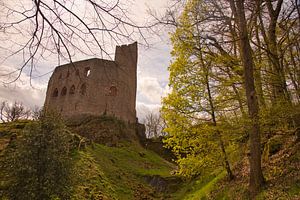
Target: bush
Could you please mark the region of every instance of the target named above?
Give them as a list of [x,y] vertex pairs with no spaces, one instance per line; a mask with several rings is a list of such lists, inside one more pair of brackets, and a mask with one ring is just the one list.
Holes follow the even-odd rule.
[[12,199],[39,199],[70,199],[70,191],[69,187],[71,179],[71,165],[69,153],[69,145],[70,137],[62,120],[56,114],[49,114],[41,117],[38,121],[31,122],[26,126],[20,139],[18,139],[14,152],[9,155],[9,168],[11,180],[8,195]]

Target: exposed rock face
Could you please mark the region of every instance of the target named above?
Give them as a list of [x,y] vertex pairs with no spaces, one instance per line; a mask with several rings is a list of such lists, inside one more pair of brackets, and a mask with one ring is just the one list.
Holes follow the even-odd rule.
[[76,121],[68,121],[67,124],[69,128],[71,128],[72,132],[84,137],[89,141],[95,142],[101,144],[108,146],[118,146],[120,141],[138,141],[135,128],[136,128],[135,124],[129,124],[125,123],[121,120],[119,120],[113,117],[105,116],[93,117],[95,116],[89,116],[87,117],[82,117]]
[[103,114],[114,116],[127,122],[134,123],[136,122],[136,95],[137,46],[137,42],[129,45],[116,46],[115,61],[105,60],[96,58],[70,63],[56,67],[56,68],[49,81],[45,103],[46,110],[55,110],[61,113],[63,117],[67,118],[74,117],[81,115],[92,115],[99,116]]
[[151,176],[146,176],[144,177],[146,182],[150,184],[151,186],[155,188],[156,192],[173,192],[177,190],[178,190],[178,185],[179,187],[181,182],[182,184],[182,180],[178,177],[174,176],[175,177],[165,177],[165,178],[158,175],[155,175]]

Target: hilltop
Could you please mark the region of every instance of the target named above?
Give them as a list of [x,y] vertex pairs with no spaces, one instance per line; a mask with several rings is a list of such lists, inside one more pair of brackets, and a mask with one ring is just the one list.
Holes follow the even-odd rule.
[[[74,170],[75,181],[68,187],[72,187],[72,199],[162,199],[168,198],[170,192],[174,192],[178,187],[176,184],[181,182],[180,178],[170,174],[176,168],[175,164],[165,160],[157,154],[150,150],[146,150],[138,141],[132,127],[125,124],[113,118],[104,117],[98,118],[89,118],[79,124],[73,121],[70,126],[71,134],[75,135],[74,140],[78,140],[75,150],[71,153]],[[0,124],[0,140],[1,160],[5,157],[9,151],[17,147],[12,144],[22,136],[22,131],[26,125],[31,121],[20,121],[3,124]],[[1,170],[0,194],[4,197],[10,181],[5,179],[6,175],[4,170]],[[78,133],[84,134],[84,132],[90,134],[85,137],[80,136]],[[92,137],[97,142],[91,141]]]
[[[234,163],[235,180],[229,182],[226,177],[226,174],[222,167],[218,167],[212,172],[198,176],[190,180],[184,180],[180,177],[174,174],[177,168],[175,164],[164,159],[159,155],[152,151],[143,147],[139,142],[133,128],[113,118],[101,117],[103,118],[90,118],[81,123],[74,121],[69,125],[71,134],[76,135],[77,143],[75,150],[71,154],[75,180],[69,187],[72,188],[72,199],[118,199],[122,200],[133,199],[230,199],[247,199],[248,167],[248,158],[241,156],[244,154],[235,154]],[[258,199],[299,199],[300,187],[300,176],[299,171],[300,161],[299,142],[295,141],[295,137],[291,131],[289,134],[284,134],[277,136],[269,147],[270,156],[264,167],[264,171],[266,172],[267,184],[263,192],[259,195]],[[12,144],[21,137],[24,128],[31,121],[20,121],[3,124],[0,124],[0,149],[1,159],[5,158],[7,150],[17,148]],[[6,190],[9,186],[9,180],[5,180],[6,175],[4,170],[1,169],[0,195],[5,199]],[[90,133],[87,137],[83,137],[78,134]],[[99,137],[94,137],[99,133],[106,133]],[[109,141],[108,138],[115,138]],[[92,137],[95,141],[91,141]]]

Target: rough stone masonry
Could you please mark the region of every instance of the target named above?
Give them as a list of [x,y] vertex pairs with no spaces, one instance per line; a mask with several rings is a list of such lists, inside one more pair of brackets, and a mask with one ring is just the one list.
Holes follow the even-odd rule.
[[116,47],[115,57],[114,61],[95,58],[74,62],[56,67],[49,81],[47,91],[45,103],[45,109],[60,112],[63,117],[68,118],[84,115],[92,115],[99,116],[104,114],[114,116],[127,122],[134,123],[136,122],[136,99],[137,77],[137,44],[136,42],[132,44],[119,46]]

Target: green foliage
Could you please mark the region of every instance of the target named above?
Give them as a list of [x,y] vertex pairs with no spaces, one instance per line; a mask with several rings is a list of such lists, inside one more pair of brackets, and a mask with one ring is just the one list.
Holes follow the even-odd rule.
[[200,174],[204,171],[208,171],[212,166],[221,165],[220,160],[218,160],[221,156],[218,142],[216,137],[214,133],[214,129],[207,125],[200,125],[192,127],[187,121],[185,124],[186,127],[191,126],[189,128],[181,129],[180,125],[178,122],[179,127],[172,126],[172,128],[169,127],[165,129],[168,132],[169,136],[164,140],[166,147],[171,148],[177,157],[178,158],[177,163],[179,164],[179,168],[178,173],[188,178],[192,178]]
[[16,141],[16,145],[15,149],[9,147],[7,154],[6,165],[9,176],[9,183],[8,196],[12,199],[70,199],[70,177],[71,169],[69,140],[70,142],[70,136],[66,130],[66,128],[60,117],[54,114],[49,114],[44,116],[43,116],[37,121],[33,121],[25,127],[20,138]]
[[[248,141],[253,125],[251,118],[256,120],[256,116],[252,117],[247,116],[245,88],[245,82],[249,83],[252,72],[245,78],[242,65],[241,46],[238,42],[238,25],[232,17],[237,17],[232,10],[234,6],[228,1],[206,1],[188,0],[176,21],[176,29],[170,36],[173,48],[172,53],[173,60],[169,67],[171,92],[163,100],[162,115],[166,123],[165,131],[168,135],[164,141],[166,146],[175,153],[179,167],[178,173],[188,178],[194,177],[214,166],[224,165],[227,156],[233,161],[232,155],[225,156],[228,149],[233,155],[240,144],[245,145]],[[296,81],[299,77],[298,73],[294,75],[291,70],[287,75],[283,70],[282,74],[276,74],[276,66],[270,67],[274,64],[269,53],[273,51],[267,52],[259,46],[263,44],[260,29],[254,25],[258,23],[258,16],[254,15],[252,19],[246,19],[253,22],[256,34],[249,34],[250,42],[260,43],[251,47],[254,64],[253,69],[256,94],[260,108],[259,115],[258,132],[261,132],[263,144],[265,144],[264,161],[268,159],[271,154],[275,154],[283,145],[272,136],[282,132],[300,127],[300,108],[296,103],[299,102],[299,93]],[[287,63],[287,69],[293,69],[298,64]],[[289,58],[296,62],[293,56],[294,50],[292,46]],[[275,83],[273,79],[277,77],[283,81]],[[285,92],[283,87],[286,83],[290,83]],[[253,110],[253,105],[249,105],[250,114]],[[254,145],[259,149],[261,144]],[[248,4],[244,10],[250,9]],[[285,42],[279,45],[286,46]],[[292,96],[287,98],[287,93]],[[279,68],[285,69],[285,65]],[[286,95],[285,99],[280,97]],[[272,41],[263,41],[267,43]]]
[[300,114],[300,106],[282,102],[283,103],[271,105],[273,106],[271,107],[267,107],[261,110],[261,118],[260,116],[262,127],[264,132],[274,133],[276,130],[280,130],[284,131],[288,130],[292,128],[296,128],[300,126],[300,122],[299,118]]
[[[192,0],[187,2],[185,7],[178,20],[178,25],[174,33],[171,34],[171,39],[173,46],[172,55],[174,59],[169,67],[171,93],[163,99],[162,116],[166,123],[165,131],[168,135],[165,141],[166,147],[170,148],[176,155],[179,166],[178,173],[188,178],[192,178],[213,167],[223,165],[226,159],[226,152],[222,151],[223,147],[231,143],[235,138],[236,130],[240,130],[241,125],[234,125],[236,129],[232,129],[232,123],[230,123],[236,116],[232,113],[224,111],[225,109],[243,110],[243,105],[238,103],[244,99],[239,95],[243,90],[235,84],[241,81],[241,67],[235,57],[228,54],[216,54],[207,43],[203,30],[207,27],[197,22],[206,20],[207,8],[203,1]],[[234,71],[230,72],[231,67]]]

